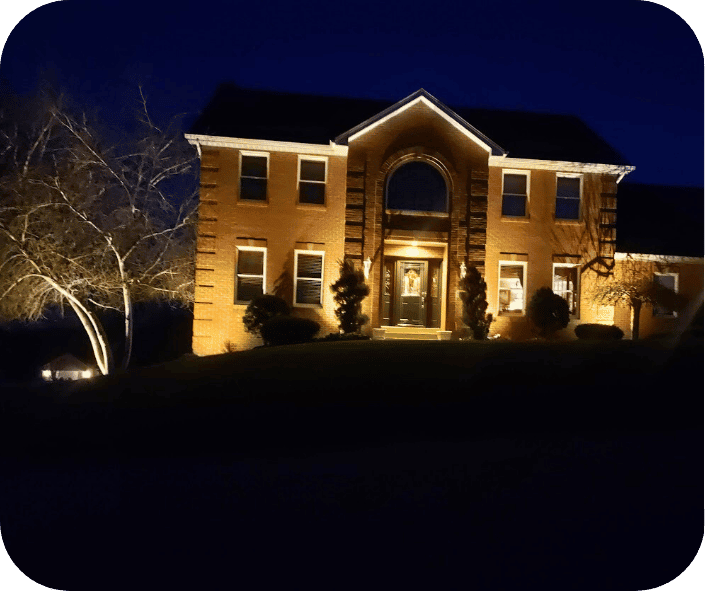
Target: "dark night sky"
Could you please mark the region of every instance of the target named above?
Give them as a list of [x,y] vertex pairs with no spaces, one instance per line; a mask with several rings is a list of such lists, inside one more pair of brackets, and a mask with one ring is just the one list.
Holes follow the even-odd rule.
[[[573,2],[405,2],[246,3],[215,1],[192,2],[63,0],[40,7],[17,24],[7,40],[0,64],[0,78],[18,93],[32,90],[42,72],[76,98],[125,113],[134,105],[137,84],[143,83],[153,110],[162,116],[186,112],[192,121],[221,81],[231,81],[246,87],[319,94],[388,99],[390,104],[423,87],[447,105],[577,114],[638,168],[626,179],[631,182],[703,186],[703,55],[696,36],[683,19],[663,6],[640,0]],[[701,34],[704,29],[684,3],[671,2]],[[4,9],[2,21],[16,22],[27,9]],[[28,7],[42,1],[28,0]]]

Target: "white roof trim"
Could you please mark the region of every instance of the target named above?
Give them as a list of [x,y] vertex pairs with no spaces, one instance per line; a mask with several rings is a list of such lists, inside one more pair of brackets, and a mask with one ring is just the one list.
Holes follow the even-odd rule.
[[674,256],[670,255],[646,254],[634,253],[616,252],[614,258],[618,261],[630,259],[637,261],[646,262],[679,263],[698,263],[702,264],[704,260],[703,257]]
[[199,149],[203,146],[208,146],[257,151],[278,152],[291,152],[299,154],[327,155],[348,156],[348,146],[337,145],[332,142],[328,145],[291,142],[284,142],[273,140],[248,139],[194,134],[184,134],[187,141]]
[[635,170],[634,166],[593,163],[530,159],[514,158],[502,156],[489,156],[489,166],[494,167],[521,169],[530,169],[553,170],[578,173],[604,173],[625,175]]
[[422,103],[444,119],[483,149],[491,155],[493,148],[484,142],[430,101],[425,96],[420,96],[404,105],[394,110],[383,117],[352,135],[348,139],[348,143],[355,140],[380,125],[403,112],[407,109],[420,103]]

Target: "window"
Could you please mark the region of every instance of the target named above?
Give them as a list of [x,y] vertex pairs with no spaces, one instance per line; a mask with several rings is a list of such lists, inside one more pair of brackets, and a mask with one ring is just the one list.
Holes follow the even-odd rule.
[[237,251],[236,289],[235,302],[249,302],[255,297],[263,294],[265,290],[266,249],[254,247],[240,247]]
[[499,283],[499,304],[498,309],[500,314],[511,312],[523,312],[525,305],[525,278],[526,264],[515,262],[500,262]]
[[502,210],[502,216],[525,217],[526,213],[528,174],[521,173],[517,174],[504,172],[503,177]]
[[[667,288],[673,292],[678,294],[678,274],[674,273],[654,273],[654,284],[657,286],[661,286]],[[666,296],[663,302],[653,305],[653,316],[670,317],[676,317],[677,313],[673,308],[666,305],[666,301],[673,299]]]
[[267,197],[267,185],[268,159],[266,155],[258,155],[242,153],[241,158],[240,185],[240,190],[239,199],[244,200],[265,202]]
[[448,192],[445,179],[437,168],[426,162],[417,160],[403,164],[393,171],[387,184],[386,207],[391,210],[440,212],[448,212]]
[[571,264],[553,264],[553,292],[567,301],[571,315],[575,315],[578,313],[579,295],[578,284],[579,270],[577,265]]
[[563,220],[580,220],[581,177],[577,177],[557,176],[556,204],[555,218]]
[[299,161],[299,203],[308,204],[325,205],[326,160],[321,160],[305,159],[301,158]]
[[294,305],[319,307],[321,304],[322,298],[323,270],[324,252],[318,251],[295,251],[295,284]]

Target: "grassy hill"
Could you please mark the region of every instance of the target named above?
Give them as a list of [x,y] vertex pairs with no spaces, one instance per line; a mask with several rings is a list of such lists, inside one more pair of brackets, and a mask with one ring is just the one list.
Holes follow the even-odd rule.
[[45,585],[64,589],[161,588],[265,588],[284,584],[314,588],[444,588],[643,589],[667,583],[689,565],[702,539],[702,470],[703,364],[702,339],[694,338],[673,348],[663,343],[359,342],[318,343],[259,349],[204,358],[191,357],[80,383],[3,391],[3,474],[0,525],[10,556],[28,575]]

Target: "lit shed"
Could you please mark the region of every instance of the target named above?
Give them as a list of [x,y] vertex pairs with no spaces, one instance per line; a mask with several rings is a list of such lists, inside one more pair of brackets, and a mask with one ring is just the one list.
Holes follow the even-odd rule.
[[95,374],[94,370],[89,366],[76,358],[70,354],[65,354],[56,358],[41,367],[41,374],[42,378],[48,381],[55,380],[74,380],[90,378]]

